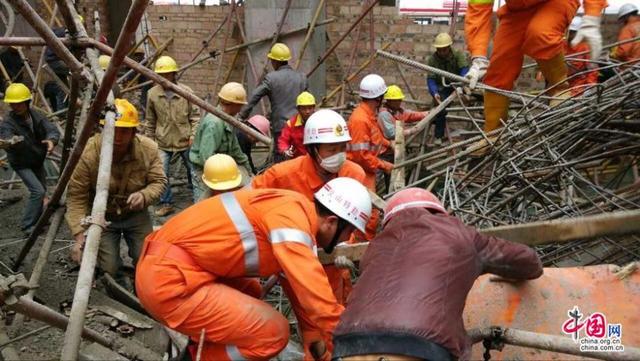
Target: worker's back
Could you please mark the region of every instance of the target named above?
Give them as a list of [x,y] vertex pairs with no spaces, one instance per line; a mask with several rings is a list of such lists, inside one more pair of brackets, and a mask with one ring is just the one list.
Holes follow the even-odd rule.
[[265,81],[268,85],[269,91],[268,95],[271,105],[271,120],[275,132],[279,133],[287,120],[297,112],[296,105],[296,97],[307,88],[307,80],[305,75],[292,69],[290,65],[283,65],[278,70],[267,73]]
[[[526,279],[539,277],[543,270],[534,249],[491,237],[483,236],[454,217],[443,214],[433,214],[422,208],[405,209],[389,220],[384,229],[371,243],[361,263],[362,274],[355,287],[335,334],[335,355],[344,356],[360,333],[370,339],[378,338],[390,348],[393,343],[416,352],[410,356],[429,359],[429,342],[445,347],[454,357],[463,357],[470,345],[467,340],[462,317],[466,297],[476,278],[483,273],[492,272],[508,278]],[[380,349],[378,353],[392,353],[398,349]],[[394,338],[394,342],[384,341],[386,336]]]

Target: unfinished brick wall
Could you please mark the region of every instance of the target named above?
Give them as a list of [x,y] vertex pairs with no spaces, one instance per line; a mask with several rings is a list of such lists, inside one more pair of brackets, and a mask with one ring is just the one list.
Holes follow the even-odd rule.
[[[224,20],[229,10],[229,6],[209,6],[203,7],[188,5],[171,6],[159,5],[149,5],[147,13],[152,34],[160,45],[173,37],[173,41],[165,54],[172,56],[181,66],[189,63],[198,50],[202,47],[202,42],[207,39]],[[213,88],[218,69],[218,59],[211,59],[189,69],[180,80],[189,86],[201,97],[211,96],[213,100],[217,91]],[[230,76],[230,81],[243,82],[245,57],[239,55],[236,66]],[[218,90],[222,85],[233,59],[233,53],[226,53],[224,57],[220,78],[218,85]],[[226,26],[224,26],[210,45],[209,50],[222,49],[224,39],[226,35]],[[228,38],[227,47],[239,44],[239,35],[234,33]],[[203,52],[202,57],[207,53]]]

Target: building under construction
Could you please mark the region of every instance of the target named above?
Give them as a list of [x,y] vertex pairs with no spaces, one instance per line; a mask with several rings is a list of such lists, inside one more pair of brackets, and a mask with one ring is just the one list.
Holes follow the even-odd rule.
[[[623,22],[638,15],[637,5],[614,2],[596,18],[602,49],[595,59],[586,51],[562,54],[562,81],[551,81],[544,61],[527,52],[512,88],[499,87],[491,77],[469,76],[484,58],[484,72],[499,55],[501,42],[493,40],[485,57],[478,57],[469,45],[469,18],[485,6],[491,37],[512,17],[543,11],[542,7],[561,0],[540,0],[533,8],[509,10],[510,1],[439,1],[417,9],[411,1],[351,0],[146,1],[142,0],[0,0],[0,67],[4,100],[0,125],[0,289],[0,360],[161,360],[254,359],[306,360],[413,359],[640,360],[640,155],[640,69],[636,59],[620,58],[621,46],[640,44],[640,30],[620,41]],[[536,254],[544,273],[525,283],[485,269],[478,278],[462,299],[468,351],[458,354],[435,339],[430,359],[419,351],[396,353],[387,347],[351,355],[342,346],[330,347],[332,333],[298,312],[317,313],[327,304],[306,305],[291,273],[302,267],[319,272],[337,313],[350,311],[351,292],[372,268],[372,247],[384,239],[393,214],[415,205],[394,207],[397,197],[417,187],[435,197],[436,210],[477,230],[477,236],[509,241]],[[280,347],[273,341],[217,342],[219,322],[236,322],[220,318],[187,331],[188,311],[178,321],[162,314],[144,288],[160,290],[167,285],[140,282],[140,260],[155,254],[201,267],[202,258],[171,246],[156,246],[175,229],[188,233],[227,218],[243,252],[242,275],[233,271],[194,281],[186,270],[179,275],[188,287],[252,278],[258,294],[237,285],[226,287],[284,316],[286,342]],[[288,233],[268,232],[268,252],[260,235],[277,206],[265,206],[268,212],[249,211],[242,194],[261,188],[299,190],[294,187],[259,186],[280,177],[303,177],[306,168],[297,156],[310,158],[307,166],[318,168],[317,187],[306,192],[316,207],[309,235],[283,221]],[[363,219],[352,221],[321,200],[328,183],[354,177],[368,193]],[[46,137],[37,140],[44,160],[34,178],[43,185],[38,213],[33,208],[34,187],[24,174],[29,157],[15,150],[38,133],[40,121],[51,125]],[[213,153],[229,154],[234,169],[232,186],[217,189],[208,182],[209,153],[198,166],[195,153],[214,146],[206,142],[226,144]],[[276,128],[279,102],[273,75],[283,66],[304,79],[304,86],[289,97],[298,113],[288,114]],[[309,241],[314,263],[284,263],[274,273],[267,262],[278,263],[282,244]],[[122,128],[129,129],[140,154],[151,148],[144,172],[120,167],[138,156],[132,145],[119,155]],[[328,114],[326,122],[337,122],[330,141],[313,143],[307,129],[315,114]],[[466,61],[456,73],[433,64],[441,42]],[[339,144],[344,157],[338,167],[357,166],[357,176],[328,170],[334,154],[321,155],[319,144]],[[582,24],[565,24],[563,31],[589,39],[594,0],[585,0]],[[122,228],[115,241],[116,273],[106,269],[101,243],[114,227]],[[382,112],[393,112],[388,100],[399,100],[418,115],[411,122],[394,116],[385,131]],[[366,141],[355,123],[365,102],[379,99]],[[27,135],[4,133],[3,127],[21,117],[18,103],[28,104]],[[209,290],[204,296],[195,291],[177,302],[204,309],[207,300],[224,296]],[[162,135],[159,99],[168,99],[170,117],[183,117],[184,125],[168,125]],[[364,78],[373,73],[383,78],[384,90],[369,99]],[[490,97],[504,98],[504,110],[495,126],[489,126]],[[325,211],[338,220],[326,248],[321,243]],[[229,217],[211,215],[211,221],[191,224],[188,215],[205,215],[215,205]],[[153,183],[155,173],[157,189],[152,197],[149,187],[130,192],[126,180]],[[292,139],[279,150],[284,127],[298,134],[299,155]],[[401,310],[403,320],[433,300],[415,295],[417,308]],[[379,163],[372,172],[363,163],[365,147]],[[185,132],[180,148],[162,143],[179,132]],[[137,247],[126,229],[146,229]],[[368,294],[395,296],[383,282]],[[358,212],[358,188],[344,195]],[[144,216],[127,224],[127,206]],[[231,246],[222,247],[224,260],[236,257]],[[16,84],[26,85],[24,99],[14,94]],[[297,217],[304,218],[308,207],[292,208]],[[202,244],[226,237],[221,230]],[[402,89],[398,97],[389,94],[392,84]],[[336,246],[346,227],[352,235]],[[432,85],[449,90],[435,97]],[[392,345],[398,340],[376,339],[376,343]],[[593,82],[575,83],[591,73]],[[204,132],[217,126],[224,135]],[[194,193],[203,186],[210,198]],[[308,105],[315,109],[312,115],[302,115]],[[236,333],[248,332],[238,320]],[[24,224],[31,211],[32,224]],[[302,241],[277,237],[301,237]]]

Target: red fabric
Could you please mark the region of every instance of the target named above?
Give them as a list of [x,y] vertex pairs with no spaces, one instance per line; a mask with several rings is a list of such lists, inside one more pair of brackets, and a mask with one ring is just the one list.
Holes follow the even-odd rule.
[[297,156],[308,154],[303,143],[304,133],[304,124],[298,113],[289,119],[283,128],[280,136],[278,139],[278,152],[282,154],[288,149],[293,146],[294,158],[299,157]]
[[[588,62],[580,61],[568,61],[568,69],[569,85],[571,89],[571,93],[573,96],[582,94],[587,87],[582,85],[595,84],[598,80],[598,71],[590,71],[584,74],[571,78],[574,74],[583,72],[588,70]],[[574,47],[565,42],[565,51],[566,57],[573,57],[579,59],[583,59],[587,60],[590,59],[589,45],[583,42]],[[585,52],[587,53],[577,56],[572,54]]]

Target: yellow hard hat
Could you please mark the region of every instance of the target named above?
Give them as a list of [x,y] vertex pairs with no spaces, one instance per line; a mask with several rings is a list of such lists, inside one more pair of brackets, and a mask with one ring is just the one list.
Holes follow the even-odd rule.
[[224,191],[238,187],[242,181],[242,176],[234,159],[230,156],[226,154],[214,154],[206,160],[203,171],[202,180],[210,189]]
[[102,70],[106,70],[109,64],[111,57],[107,55],[100,55],[98,59],[99,65]]
[[433,46],[434,45],[435,48],[442,48],[453,45],[453,41],[451,37],[448,33],[441,33],[436,36]]
[[396,85],[392,85],[390,86],[389,86],[384,96],[385,101],[386,100],[401,100],[405,98],[405,97],[400,87]]
[[177,64],[175,60],[169,56],[160,56],[162,57],[158,58],[155,64],[154,71],[159,74],[166,73],[176,72],[179,70]]
[[244,88],[240,83],[234,82],[229,82],[222,87],[218,94],[219,98],[228,102],[238,104],[247,104],[247,96],[246,92]]
[[[128,100],[124,99],[117,98],[114,102],[116,106],[117,112],[117,116],[115,124],[116,127],[132,128],[139,126],[138,111]],[[104,125],[105,121],[104,119],[100,120],[100,124]]]
[[291,54],[290,50],[285,44],[281,43],[277,43],[275,44],[274,44],[267,56],[270,59],[278,61],[287,61],[291,59]]
[[32,99],[32,95],[28,87],[21,83],[13,83],[8,86],[5,92],[4,103],[21,103]]
[[296,106],[307,106],[316,105],[315,97],[309,92],[305,91],[301,93],[297,96],[296,102]]

